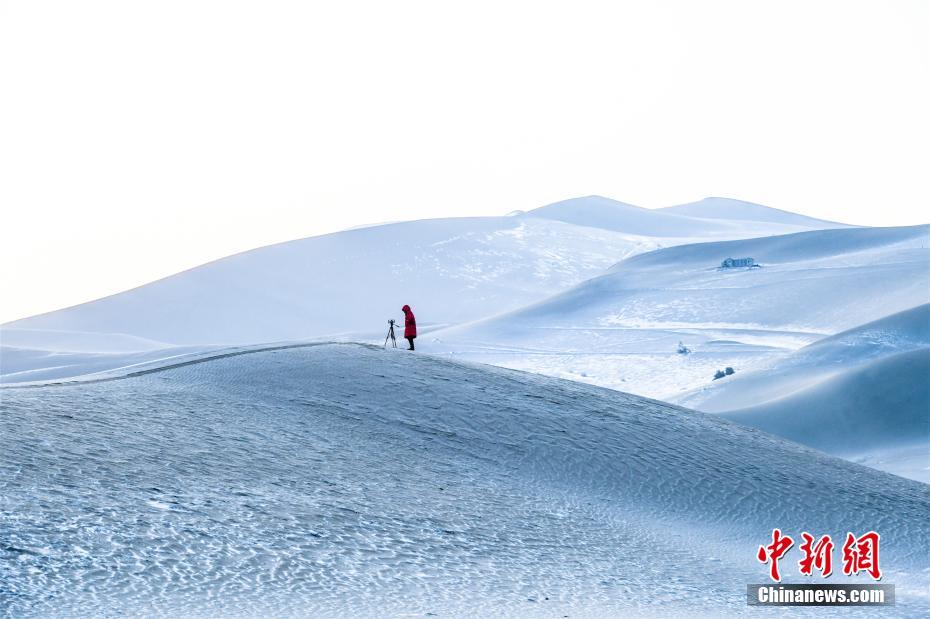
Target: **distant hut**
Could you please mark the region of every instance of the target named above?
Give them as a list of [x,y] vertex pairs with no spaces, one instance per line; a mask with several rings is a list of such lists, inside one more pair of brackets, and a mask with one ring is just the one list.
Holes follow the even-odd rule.
[[726,258],[721,264],[720,268],[726,269],[727,268],[752,267],[758,266],[752,257],[746,257],[744,258]]

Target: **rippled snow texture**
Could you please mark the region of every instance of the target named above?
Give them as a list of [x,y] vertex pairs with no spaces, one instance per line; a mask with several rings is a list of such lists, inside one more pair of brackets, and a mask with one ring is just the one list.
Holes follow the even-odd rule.
[[[764,581],[766,570],[753,556],[773,527],[837,534],[876,528],[882,535],[885,582],[897,584],[899,603],[888,616],[926,616],[930,578],[930,487],[857,466],[707,415],[599,388],[494,368],[473,367],[396,351],[341,345],[254,352],[101,383],[0,390],[0,612],[9,616],[424,616],[650,616],[747,614],[745,584]],[[875,616],[876,608],[860,613],[840,608],[839,616]]]

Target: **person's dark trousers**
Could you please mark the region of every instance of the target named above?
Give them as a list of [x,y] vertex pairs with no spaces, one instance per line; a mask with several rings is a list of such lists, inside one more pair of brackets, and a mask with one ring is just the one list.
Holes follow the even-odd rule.
[[414,338],[412,337],[407,337],[408,343],[409,341],[409,346],[408,350],[415,350],[414,343]]

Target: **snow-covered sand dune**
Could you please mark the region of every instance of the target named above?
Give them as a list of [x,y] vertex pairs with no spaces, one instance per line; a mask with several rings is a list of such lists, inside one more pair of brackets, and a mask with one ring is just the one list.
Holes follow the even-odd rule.
[[98,373],[129,368],[153,363],[158,364],[170,363],[172,359],[185,358],[192,355],[199,356],[217,348],[213,346],[200,347],[184,346],[156,349],[151,351],[116,353],[72,352],[59,352],[19,348],[5,346],[0,349],[0,384],[23,383],[94,375]]
[[[610,272],[537,304],[490,319],[435,332],[432,337],[441,340],[423,348],[484,362],[576,379],[662,399],[673,399],[688,391],[708,387],[715,370],[731,365],[738,373],[769,366],[773,359],[835,333],[930,301],[930,226],[833,229],[746,240],[689,244],[637,255],[619,263]],[[718,269],[723,259],[752,256],[762,268]],[[692,350],[691,355],[675,355],[679,340]]]
[[8,347],[38,351],[68,353],[121,353],[151,351],[170,347],[167,343],[119,333],[102,333],[71,331],[36,330],[25,329],[0,329],[0,342],[4,348]]
[[824,228],[835,228],[850,227],[844,224],[817,219],[798,214],[737,199],[717,197],[709,197],[696,202],[662,208],[658,210],[665,213],[701,218],[718,218],[738,221],[765,222],[799,226],[813,229]]
[[821,450],[907,477],[930,483],[930,336],[930,304],[925,304],[820,340],[795,352],[774,358],[766,368],[734,376],[676,398],[678,403],[711,412],[721,412],[727,418],[780,435]]
[[[218,357],[102,382],[30,388],[4,387],[0,420],[0,605],[14,616],[163,614],[173,616],[410,616],[716,616],[747,613],[744,585],[768,578],[754,553],[776,526],[787,532],[841,535],[875,529],[882,534],[883,581],[897,587],[897,607],[868,609],[858,616],[926,616],[930,611],[930,487],[856,465],[713,416],[578,383],[357,345],[320,345]],[[798,580],[794,549],[782,563],[786,580]],[[810,616],[851,616],[853,609],[814,608]]]
[[3,325],[3,340],[16,338],[15,347],[45,349],[56,333],[75,332],[125,335],[177,345],[257,343],[344,333],[375,333],[406,303],[413,305],[428,323],[458,323],[521,307],[599,274],[622,258],[659,247],[705,239],[740,238],[837,225],[814,220],[798,223],[729,221],[669,214],[628,205],[592,195],[513,216],[425,220],[373,226],[279,244],[235,255],[107,298]]
[[431,220],[376,226],[294,241],[245,252],[107,298],[4,325],[4,340],[7,331],[20,329],[120,333],[176,344],[217,344],[266,342],[354,331],[380,332],[388,318],[399,316],[402,304],[411,303],[431,322],[453,322],[482,316],[496,308],[513,308],[600,272],[615,261],[615,256],[637,251],[643,239],[540,219],[501,217]]
[[930,347],[930,304],[922,304],[819,340],[798,350],[774,358],[766,368],[738,375],[674,398],[676,403],[707,412],[720,412],[755,406],[786,397],[798,391],[812,387],[825,380],[853,370],[861,365],[891,355]]
[[[930,225],[912,227],[836,229],[744,240],[695,244],[673,247],[633,257],[615,266],[610,274],[579,287],[557,299],[563,305],[592,298],[601,305],[620,300],[620,309],[603,318],[605,324],[638,326],[699,323],[724,323],[730,325],[762,325],[765,329],[835,332],[926,302],[930,296]],[[762,268],[717,269],[723,259],[729,257],[753,257]],[[626,301],[632,291],[638,292],[633,302]]]
[[868,462],[880,469],[930,483],[930,347],[891,355],[856,367],[784,397],[746,408],[720,413],[723,417],[782,436],[826,452],[850,459]]
[[744,238],[817,229],[850,227],[844,224],[816,219],[744,201],[722,198],[711,198],[689,205],[650,210],[598,196],[589,196],[558,202],[529,211],[526,215],[581,225],[647,236],[687,238],[691,237]]

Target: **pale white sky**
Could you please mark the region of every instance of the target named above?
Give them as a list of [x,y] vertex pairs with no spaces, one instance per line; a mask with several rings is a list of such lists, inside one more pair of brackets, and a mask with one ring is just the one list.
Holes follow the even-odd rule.
[[431,217],[500,214],[592,192],[651,208],[718,195],[737,197],[826,219],[869,225],[915,224],[930,221],[930,3],[924,0],[824,1],[457,2],[85,1],[0,0],[0,322],[100,297],[237,251],[371,222]]

